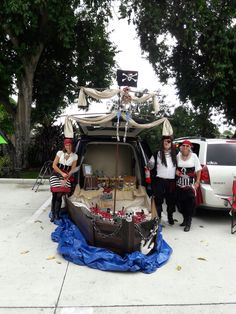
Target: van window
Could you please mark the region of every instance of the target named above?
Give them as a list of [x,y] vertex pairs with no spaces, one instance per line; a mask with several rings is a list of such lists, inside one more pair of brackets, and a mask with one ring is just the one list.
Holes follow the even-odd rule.
[[207,150],[207,165],[216,165],[235,166],[236,164],[236,157],[235,159],[236,153],[236,144],[209,144]]
[[[83,163],[86,164],[91,165],[93,173],[98,176],[104,177],[114,177],[116,174],[116,164],[117,146],[116,142],[111,143],[105,142],[91,142],[87,145]],[[118,152],[119,156],[117,161],[119,174],[117,175],[126,176],[131,176],[138,175],[135,172],[135,156],[133,147],[129,143],[122,144],[124,143],[119,143],[119,147]]]
[[193,142],[193,146],[192,151],[198,156],[199,156],[200,144],[194,143]]

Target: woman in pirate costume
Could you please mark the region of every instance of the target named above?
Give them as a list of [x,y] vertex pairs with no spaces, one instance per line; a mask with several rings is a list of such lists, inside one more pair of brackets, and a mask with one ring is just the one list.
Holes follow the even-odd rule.
[[70,193],[71,187],[71,183],[73,180],[72,174],[73,170],[76,166],[78,155],[73,152],[73,144],[72,139],[64,139],[64,146],[63,150],[58,151],[55,158],[53,162],[53,167],[54,171],[50,178],[50,183],[52,195],[51,212],[52,216],[51,217],[51,223],[55,220],[60,218],[60,213],[62,201],[62,196],[65,194]]
[[176,184],[175,180],[176,164],[176,151],[173,141],[172,136],[162,136],[161,145],[161,149],[154,154],[149,161],[148,165],[152,172],[153,173],[152,186],[154,197],[158,215],[161,220],[162,209],[162,205],[165,199],[167,206],[168,221],[170,225],[174,224],[173,214],[175,210],[175,196]]
[[190,230],[193,213],[194,213],[195,205],[196,190],[199,188],[201,171],[201,167],[200,162],[196,154],[191,151],[192,143],[188,140],[184,140],[181,145],[179,154],[177,156],[177,168],[176,172],[177,178],[176,185],[177,183],[177,196],[179,208],[180,211],[183,216],[183,221],[180,226],[185,226],[184,231],[187,232]]

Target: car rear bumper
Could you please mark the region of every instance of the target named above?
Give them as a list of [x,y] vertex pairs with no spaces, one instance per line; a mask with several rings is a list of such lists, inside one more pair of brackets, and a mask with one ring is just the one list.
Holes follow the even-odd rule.
[[227,198],[231,195],[221,195],[215,194],[212,188],[211,189],[211,185],[205,184],[201,184],[202,202],[198,207],[205,208],[205,209],[222,210],[228,210],[230,209],[230,205],[227,201],[223,200]]

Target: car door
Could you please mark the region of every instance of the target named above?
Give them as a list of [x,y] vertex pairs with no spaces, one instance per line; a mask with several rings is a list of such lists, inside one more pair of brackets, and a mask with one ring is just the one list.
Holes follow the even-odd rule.
[[210,179],[210,183],[213,190],[214,194],[223,195],[232,195],[232,188],[233,180],[236,179],[236,141],[227,141],[223,143],[217,143],[211,144],[209,143],[207,147],[206,162],[208,168]]

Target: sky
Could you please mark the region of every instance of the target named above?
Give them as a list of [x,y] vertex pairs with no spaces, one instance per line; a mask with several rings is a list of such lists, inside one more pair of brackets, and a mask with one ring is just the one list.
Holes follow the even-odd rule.
[[137,89],[142,90],[147,88],[150,91],[155,91],[160,90],[160,93],[166,95],[169,101],[173,103],[177,102],[179,104],[174,87],[170,85],[162,86],[157,77],[152,67],[148,61],[142,54],[137,35],[134,26],[130,24],[125,20],[119,20],[115,14],[112,22],[109,26],[111,30],[115,30],[111,34],[111,39],[118,47],[119,52],[116,57],[116,60],[120,69],[125,70],[131,70],[138,71],[138,82]]

